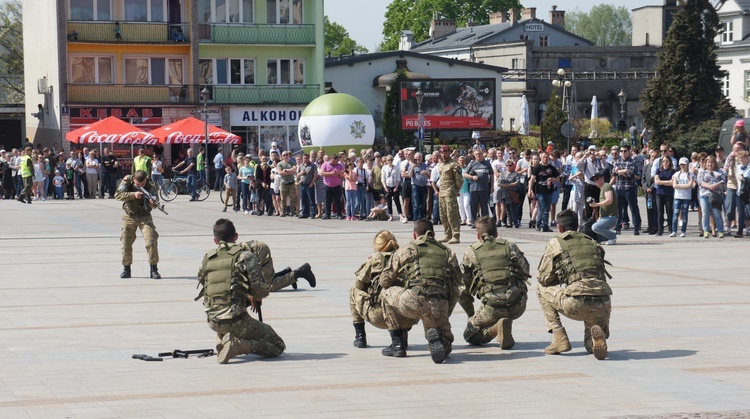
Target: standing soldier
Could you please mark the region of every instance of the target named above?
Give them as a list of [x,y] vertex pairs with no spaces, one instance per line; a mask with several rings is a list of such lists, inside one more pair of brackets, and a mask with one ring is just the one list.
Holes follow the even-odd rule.
[[29,146],[24,149],[24,152],[19,159],[18,172],[22,180],[22,186],[23,188],[18,198],[19,202],[31,204],[31,192],[34,176],[34,171],[33,160],[31,156],[33,151],[32,147]]
[[607,347],[606,340],[609,336],[609,325],[612,290],[605,280],[611,277],[605,268],[605,252],[592,238],[577,232],[578,226],[577,214],[570,210],[565,210],[557,215],[559,235],[548,242],[538,269],[539,286],[537,292],[547,324],[548,332],[553,334],[553,341],[545,350],[545,354],[558,354],[572,350],[569,339],[560,319],[560,313],[571,319],[584,322],[584,340],[586,350],[600,360],[607,358]]
[[451,159],[451,151],[448,145],[441,146],[442,162],[438,166],[440,191],[439,189],[439,203],[440,219],[443,225],[446,235],[438,241],[452,244],[456,244],[460,243],[460,217],[457,200],[463,181],[461,170],[457,163]]
[[265,280],[257,257],[245,243],[237,244],[238,235],[233,223],[226,219],[218,219],[213,228],[214,241],[218,248],[209,252],[204,257],[197,277],[202,288],[196,300],[202,297],[209,327],[217,333],[217,359],[220,364],[226,364],[234,356],[245,354],[256,354],[263,357],[278,357],[286,349],[283,341],[270,326],[252,318],[247,312],[248,304],[253,311],[257,311],[263,298],[269,295],[268,284]]
[[150,267],[149,277],[155,279],[161,279],[157,266],[159,260],[158,249],[158,235],[150,212],[157,203],[150,202],[138,188],[143,188],[153,196],[157,193],[155,185],[150,180],[146,172],[139,170],[133,175],[125,176],[121,182],[115,195],[116,199],[123,202],[123,208],[125,212],[123,216],[123,224],[121,237],[122,247],[122,257],[123,271],[119,277],[124,278],[131,278],[132,246],[136,238],[136,229],[140,227],[146,246]]
[[[385,319],[380,299],[381,286],[379,277],[385,268],[389,267],[393,252],[397,250],[399,246],[393,233],[387,230],[382,230],[376,234],[373,245],[375,250],[356,272],[355,286],[350,289],[350,306],[355,332],[354,346],[358,348],[365,348],[367,345],[365,327],[365,321],[380,329],[388,329]],[[407,345],[407,332],[415,324],[416,320],[404,319],[404,323],[397,328],[402,331],[402,337],[405,350]]]
[[393,343],[382,351],[383,356],[406,357],[406,332],[401,326],[409,319],[422,321],[433,363],[442,363],[451,352],[453,339],[449,318],[458,299],[461,272],[454,252],[435,240],[433,225],[428,219],[421,219],[415,223],[413,231],[414,240],[405,247],[398,249],[391,259],[391,266],[381,273],[380,282],[384,289],[381,294],[385,319]]
[[[498,237],[497,227],[490,217],[480,217],[475,224],[479,240],[470,246],[464,254],[462,265],[465,289],[461,293],[459,301],[469,317],[467,327],[464,333],[464,338],[470,345],[481,345],[496,338],[502,349],[511,349],[515,344],[512,334],[512,321],[519,318],[525,311],[527,300],[527,283],[529,276],[529,262],[516,244]],[[473,305],[474,296],[483,303],[476,313]]]

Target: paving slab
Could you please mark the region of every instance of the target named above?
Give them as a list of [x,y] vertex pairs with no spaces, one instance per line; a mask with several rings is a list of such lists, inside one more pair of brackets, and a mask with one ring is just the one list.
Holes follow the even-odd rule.
[[[0,253],[3,261],[0,288],[0,417],[140,418],[287,417],[441,417],[473,415],[570,418],[593,417],[733,418],[750,416],[750,359],[740,351],[750,345],[747,323],[750,313],[749,239],[698,238],[694,212],[688,238],[653,237],[624,231],[616,245],[606,248],[614,292],[608,360],[597,361],[583,349],[583,324],[564,319],[574,350],[555,357],[542,353],[550,341],[532,283],[527,311],[514,325],[515,348],[502,351],[495,342],[479,347],[468,346],[461,337],[467,318],[459,306],[450,319],[457,339],[452,354],[443,365],[432,364],[420,325],[411,331],[407,358],[385,358],[379,352],[390,340],[387,332],[367,326],[369,348],[354,349],[348,295],[355,271],[372,251],[372,237],[381,229],[391,229],[403,245],[411,238],[411,224],[269,217],[222,211],[216,196],[195,204],[181,196],[167,205],[168,216],[156,212],[162,280],[148,280],[148,263],[140,232],[134,246],[133,279],[120,279],[120,234],[122,209],[116,200],[44,201],[26,205],[13,201],[0,201]],[[132,359],[131,354],[212,347],[215,341],[196,296],[196,274],[203,254],[213,247],[211,226],[221,216],[234,220],[242,240],[261,239],[270,245],[277,270],[310,262],[318,278],[315,290],[302,280],[297,291],[283,289],[264,300],[264,318],[286,342],[287,350],[280,358],[267,360],[252,356],[237,357],[227,365],[219,365],[214,357],[146,362]],[[531,262],[533,276],[550,233],[502,228],[499,234],[517,243]],[[462,229],[462,244],[450,245],[460,258],[475,236],[474,230]]]

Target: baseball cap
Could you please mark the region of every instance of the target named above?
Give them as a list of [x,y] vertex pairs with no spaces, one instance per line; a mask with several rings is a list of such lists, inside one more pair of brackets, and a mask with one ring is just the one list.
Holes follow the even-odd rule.
[[688,158],[684,157],[682,157],[679,159],[679,163],[680,165],[685,164],[689,164],[689,162]]
[[590,145],[588,148],[588,150],[592,150],[596,151],[597,150],[597,146],[595,145]]
[[590,179],[592,182],[598,180],[598,179],[603,177],[602,174],[598,173],[597,173],[593,175],[592,175]]
[[442,147],[441,145],[440,151],[442,152],[446,151],[450,151],[450,147],[447,145],[443,145]]
[[272,146],[277,146],[277,143],[276,142],[272,142],[271,145]]
[[555,144],[551,141],[547,141],[549,142],[546,144],[550,145],[554,145]]
[[744,127],[744,121],[743,119],[739,119],[735,122],[734,126],[739,127]]

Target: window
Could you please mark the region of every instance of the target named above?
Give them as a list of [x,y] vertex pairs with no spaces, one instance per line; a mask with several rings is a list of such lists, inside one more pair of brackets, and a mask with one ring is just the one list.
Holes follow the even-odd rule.
[[539,35],[539,46],[542,47],[548,47],[549,45],[549,35]]
[[512,69],[519,69],[523,68],[523,60],[518,58],[514,58],[513,60],[512,58]]
[[70,20],[86,21],[95,20],[111,20],[111,9],[110,0],[69,0],[69,6]]
[[165,16],[166,0],[124,0],[124,13],[125,21],[154,22],[163,22]]
[[733,41],[733,22],[731,21],[726,21],[722,26],[722,43],[732,43]]
[[728,74],[723,77],[721,81],[722,83],[722,94],[727,98],[728,98],[730,93],[729,88],[729,76]]
[[304,59],[269,59],[267,62],[267,84],[304,84]]
[[198,0],[199,20],[201,22],[234,23],[254,23],[254,18],[253,12],[254,8],[254,0]]
[[745,102],[750,101],[750,71],[745,71],[745,79],[744,94]]
[[267,0],[267,23],[272,24],[303,24],[302,9],[302,0]]
[[112,84],[112,57],[86,57],[76,56],[71,58],[71,77],[70,79],[72,83],[101,84]]
[[143,58],[125,58],[125,84],[182,85],[184,82],[184,60],[180,58],[148,57]]
[[231,58],[227,59],[199,60],[199,76],[198,80],[199,84],[208,85],[216,84],[217,85],[251,85],[255,84],[255,59],[249,59]]
[[520,36],[520,40],[527,41],[529,40],[529,38],[528,34],[521,34]]

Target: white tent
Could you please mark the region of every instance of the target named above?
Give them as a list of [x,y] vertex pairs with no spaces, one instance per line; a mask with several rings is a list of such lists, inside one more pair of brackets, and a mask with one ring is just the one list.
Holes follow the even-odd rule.
[[598,136],[596,120],[598,119],[598,104],[597,97],[594,95],[592,99],[591,106],[592,106],[591,113],[591,131],[588,138],[597,138]]
[[522,98],[520,110],[519,124],[519,128],[518,133],[522,135],[529,135],[529,107],[527,99],[525,95],[523,95]]

